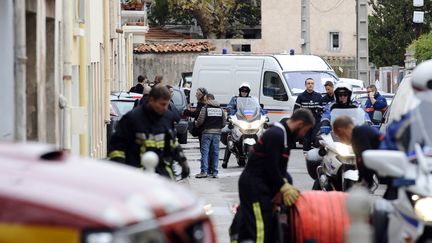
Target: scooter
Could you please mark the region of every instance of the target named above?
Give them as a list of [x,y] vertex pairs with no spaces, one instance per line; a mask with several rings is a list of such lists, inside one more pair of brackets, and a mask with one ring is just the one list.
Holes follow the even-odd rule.
[[264,131],[267,126],[268,119],[267,115],[262,114],[260,105],[256,99],[252,97],[237,97],[237,110],[236,114],[229,116],[228,121],[229,121],[228,128],[231,130],[227,134],[226,140],[222,138],[222,142],[226,145],[227,153],[232,153],[236,156],[238,165],[243,166],[246,164],[249,151],[257,141]]
[[371,169],[375,170],[379,176],[390,178],[391,186],[397,189],[397,198],[394,200],[379,199],[374,202],[372,217],[372,224],[375,230],[374,242],[386,243],[391,242],[432,242],[432,173],[432,148],[428,147],[421,148],[417,143],[415,147],[416,162],[409,161],[405,153],[398,151],[389,151],[371,150],[363,152],[363,159],[366,166]]
[[[333,190],[342,191],[347,191],[353,184],[359,180],[359,175],[354,154],[351,146],[337,141],[333,133],[323,134],[318,135],[320,147],[308,151],[306,155],[306,163],[308,172],[311,178],[315,180],[313,185],[312,190],[318,190],[329,191]],[[359,125],[368,123],[366,114],[362,108],[351,108],[349,109],[336,109],[332,110],[332,118],[331,125],[337,117],[344,115],[351,117],[355,125]]]

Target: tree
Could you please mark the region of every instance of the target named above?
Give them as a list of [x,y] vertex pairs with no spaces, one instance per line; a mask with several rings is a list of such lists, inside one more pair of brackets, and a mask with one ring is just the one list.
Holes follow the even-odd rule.
[[[412,0],[370,0],[369,3],[371,5],[373,13],[369,18],[369,46],[370,60],[378,67],[384,66],[399,65],[403,66],[405,50],[408,46],[417,37],[412,19],[413,11],[413,7]],[[432,9],[431,1],[424,1],[425,20],[425,24],[423,24],[423,31],[430,31],[430,25],[429,25],[431,18],[430,13]]]
[[[203,33],[204,38],[224,38],[227,32],[233,32],[245,25],[252,26],[259,25],[261,18],[260,0],[258,3],[252,4],[256,0],[156,0],[152,6],[149,19],[154,24],[162,25],[166,23],[172,23],[191,24],[195,18]],[[168,3],[166,7],[164,1]]]
[[415,58],[417,59],[417,63],[430,59],[432,59],[432,33],[426,33],[428,34],[423,34],[420,38],[414,41],[411,46],[415,51]]

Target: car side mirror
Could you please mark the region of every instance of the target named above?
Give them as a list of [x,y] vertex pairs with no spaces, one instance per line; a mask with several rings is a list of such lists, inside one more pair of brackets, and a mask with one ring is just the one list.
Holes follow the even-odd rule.
[[409,162],[404,152],[399,151],[377,150],[368,150],[363,152],[362,156],[366,167],[371,169],[377,172],[377,174],[384,177],[388,176],[396,178],[404,176],[409,166]]

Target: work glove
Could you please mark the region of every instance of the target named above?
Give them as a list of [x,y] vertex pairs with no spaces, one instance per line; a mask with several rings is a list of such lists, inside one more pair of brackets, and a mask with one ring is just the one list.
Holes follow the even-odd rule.
[[320,129],[320,133],[325,134],[329,134],[331,132],[331,128],[328,126],[322,126]]
[[184,162],[180,163],[182,170],[181,175],[181,179],[183,179],[189,177],[190,173],[190,167],[188,165],[187,161],[182,161]]
[[280,191],[282,194],[284,205],[289,206],[291,206],[296,202],[300,195],[299,191],[295,187],[290,184],[284,179],[285,183],[283,185],[280,189]]

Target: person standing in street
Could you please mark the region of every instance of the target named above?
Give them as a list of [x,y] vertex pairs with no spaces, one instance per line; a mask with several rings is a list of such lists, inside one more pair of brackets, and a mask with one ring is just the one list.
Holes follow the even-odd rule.
[[239,187],[240,205],[233,221],[234,226],[238,231],[238,242],[265,242],[270,243],[275,242],[276,236],[276,226],[272,217],[272,200],[277,193],[281,193],[285,205],[289,206],[293,205],[300,195],[299,191],[292,185],[292,179],[288,172],[288,161],[293,143],[296,139],[304,136],[315,125],[315,120],[310,110],[300,108],[295,111],[290,118],[281,119],[281,123],[276,123],[266,131],[254,146],[249,156],[248,162],[239,179]]
[[137,81],[138,83],[134,86],[130,88],[129,92],[131,92],[143,94],[144,92],[144,82],[146,79],[146,77],[142,75],[139,75],[137,79]]
[[110,160],[122,163],[131,166],[139,168],[143,166],[141,163],[141,158],[146,151],[153,151],[158,155],[159,161],[155,169],[156,173],[174,180],[176,179],[172,169],[173,162],[177,160],[182,168],[181,174],[182,178],[189,176],[190,170],[185,156],[181,147],[177,142],[174,130],[174,122],[173,113],[167,110],[171,97],[168,88],[159,84],[151,89],[148,100],[143,104],[136,107],[127,113],[121,118],[109,143],[108,150],[108,156]]
[[305,87],[306,87],[305,91],[298,96],[294,106],[294,110],[301,108],[307,109],[311,111],[316,121],[316,126],[307,133],[303,139],[303,151],[305,152],[310,150],[314,143],[316,139],[315,139],[319,128],[318,123],[321,119],[322,108],[321,103],[322,98],[320,94],[314,91],[314,80],[311,78],[307,78],[305,81]]
[[321,102],[321,107],[323,107],[330,103],[335,102],[334,90],[334,86],[333,82],[329,81],[326,81],[324,85],[324,86],[326,90],[326,94],[322,97]]
[[364,110],[367,112],[372,122],[373,118],[374,112],[384,112],[387,108],[387,102],[385,98],[378,92],[377,93],[377,89],[375,85],[369,85],[367,88],[368,97],[366,101]]
[[[214,95],[210,94],[206,94],[204,100],[206,105],[201,109],[200,113],[196,122],[196,127],[201,128],[202,126],[202,132],[200,148],[201,156],[201,172],[194,177],[199,178],[205,178],[209,176],[213,178],[217,178],[218,172],[219,150],[219,146],[221,131],[225,123],[226,117],[224,111],[220,106],[218,102],[214,99]],[[207,174],[209,168],[208,162],[210,156],[213,162],[211,170],[212,174],[210,175]]]

